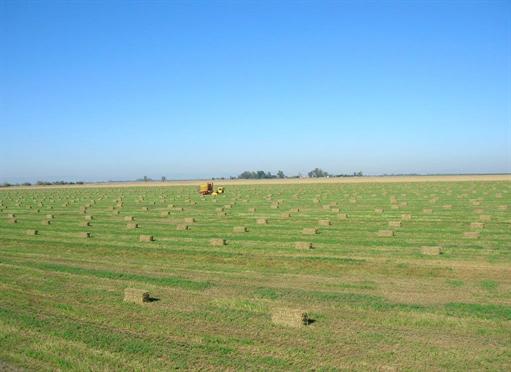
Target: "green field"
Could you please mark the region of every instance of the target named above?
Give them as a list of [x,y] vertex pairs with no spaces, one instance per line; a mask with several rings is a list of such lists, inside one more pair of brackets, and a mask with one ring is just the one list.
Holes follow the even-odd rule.
[[[340,184],[228,185],[224,196],[201,198],[193,186],[145,187],[12,189],[0,190],[0,364],[36,370],[166,370],[174,368],[220,370],[307,370],[508,370],[511,363],[511,182],[448,182]],[[296,327],[273,323],[271,314],[281,307],[307,312],[312,321],[309,325]],[[141,304],[123,302],[125,288],[145,289],[158,301]],[[441,255],[422,254],[423,247],[441,247]],[[210,245],[211,238],[226,239],[226,246]],[[178,230],[176,226],[193,217],[188,230]],[[128,229],[126,216],[132,216],[139,227]],[[295,242],[312,243],[314,249],[298,249]],[[139,242],[139,235],[152,235],[155,241]],[[318,228],[318,234],[304,235],[303,228]],[[391,230],[394,236],[378,237],[379,230]],[[247,232],[232,232],[236,226],[248,228]],[[479,236],[466,237],[465,232],[479,232]],[[255,223],[259,218],[267,218],[267,224]],[[27,230],[38,230],[38,235],[28,235]],[[81,226],[91,215],[90,226]],[[89,231],[89,239],[79,236]]]

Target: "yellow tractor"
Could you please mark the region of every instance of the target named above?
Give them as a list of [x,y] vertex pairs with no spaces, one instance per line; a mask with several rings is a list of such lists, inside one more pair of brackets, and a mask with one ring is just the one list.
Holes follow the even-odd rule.
[[211,195],[215,196],[219,194],[223,194],[224,192],[224,188],[222,187],[217,187],[219,188],[215,191],[214,192],[213,182],[208,182],[199,185],[199,191],[200,195]]

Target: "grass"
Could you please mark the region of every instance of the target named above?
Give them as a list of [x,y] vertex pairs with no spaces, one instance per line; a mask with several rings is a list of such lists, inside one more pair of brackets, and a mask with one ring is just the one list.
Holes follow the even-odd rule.
[[[166,370],[170,369],[359,370],[399,369],[408,370],[466,370],[467,360],[475,370],[506,370],[511,363],[511,208],[500,208],[511,203],[511,183],[507,181],[466,182],[378,183],[348,184],[242,184],[229,186],[224,196],[200,198],[193,186],[153,187],[13,189],[0,191],[0,370],[4,365],[36,370]],[[304,308],[315,321],[309,327],[297,329],[272,324],[271,312],[274,307]],[[142,305],[122,302],[125,287],[144,288],[159,300]],[[467,239],[462,236],[481,215],[490,215],[478,239]],[[421,255],[421,246],[442,246],[444,254],[437,256]],[[297,241],[311,241],[315,249],[305,250],[294,248]],[[124,216],[133,216],[140,228],[128,230]],[[188,230],[175,230],[188,217],[196,218]],[[226,246],[210,246],[211,238],[227,239]],[[394,237],[377,237],[378,230],[393,229]],[[303,228],[319,228],[319,234],[303,236]],[[138,242],[139,235],[154,235],[155,242]],[[86,215],[94,215],[91,226],[80,226]],[[55,215],[51,225],[41,224],[47,214]],[[248,226],[248,232],[234,233],[233,226]],[[16,214],[17,224],[9,224],[8,213]],[[78,232],[91,232],[90,239],[78,238]],[[268,225],[257,225],[256,218],[268,218]],[[389,221],[401,220],[401,227],[389,227]],[[38,229],[39,235],[26,235],[27,229]],[[330,226],[318,225],[323,218],[332,221]],[[338,218],[337,213],[348,213],[347,220]],[[216,208],[223,208],[226,216],[219,216]],[[402,214],[412,214],[411,220],[402,219]]]

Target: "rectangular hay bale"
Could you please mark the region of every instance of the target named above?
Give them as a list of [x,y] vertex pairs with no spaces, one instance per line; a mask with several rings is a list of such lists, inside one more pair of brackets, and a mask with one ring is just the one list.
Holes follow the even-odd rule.
[[309,317],[307,312],[299,309],[279,308],[274,308],[272,311],[271,318],[273,323],[276,324],[285,326],[298,328],[301,327],[309,325]]
[[313,244],[310,242],[295,242],[295,248],[298,249],[311,249],[313,248]]
[[421,253],[424,255],[439,255],[443,253],[442,247],[438,246],[422,246],[421,249]]
[[209,240],[209,244],[212,246],[222,246],[226,245],[226,240],[224,239],[218,238],[214,238]]
[[377,236],[380,237],[392,237],[394,236],[394,232],[391,230],[380,230],[377,232]]
[[139,304],[142,304],[146,302],[150,302],[150,295],[148,291],[140,289],[128,288],[126,288],[124,292],[124,301],[127,302]]
[[468,232],[464,232],[464,236],[465,238],[474,239],[478,239],[480,237],[480,233],[479,232],[475,232],[472,231]]
[[151,235],[140,235],[139,237],[139,241],[142,242],[150,242],[154,241],[154,237]]
[[307,235],[313,235],[318,234],[319,230],[316,228],[305,228],[302,230],[302,234]]
[[247,227],[243,226],[237,226],[233,228],[233,232],[236,233],[243,233],[248,231]]

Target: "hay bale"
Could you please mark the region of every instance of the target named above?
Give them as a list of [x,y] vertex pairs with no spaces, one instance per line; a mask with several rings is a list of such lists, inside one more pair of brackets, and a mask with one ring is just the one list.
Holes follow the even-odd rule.
[[263,224],[267,224],[268,222],[267,218],[258,218],[257,220],[256,218],[256,223],[260,225]]
[[16,224],[18,222],[17,219],[13,218],[12,219],[8,219],[8,223],[12,224]]
[[271,318],[273,323],[280,325],[297,328],[301,327],[306,326],[310,323],[308,314],[304,310],[285,308],[276,308],[272,310],[272,314]]
[[330,211],[336,213],[340,212],[340,208],[334,207],[336,208],[331,208]]
[[217,213],[218,212],[223,212],[224,210],[224,208],[223,207],[219,207],[215,209]]
[[281,215],[281,219],[282,218],[286,219],[291,217],[291,214],[286,212],[287,213],[282,213]]
[[248,212],[252,212],[250,213],[256,212],[256,208],[248,208]]
[[54,219],[54,215],[50,214],[47,214],[46,217],[48,219]]
[[298,213],[300,212],[300,208],[293,208],[289,211],[292,213]]
[[474,239],[479,239],[480,237],[480,232],[475,232],[469,231],[471,232],[464,232],[464,236],[465,238]]
[[480,215],[479,218],[480,221],[487,222],[491,221],[491,216],[489,215]]
[[85,222],[81,222],[80,225],[82,227],[86,227],[90,226],[90,222],[88,221],[83,221]]
[[438,255],[443,254],[443,251],[442,247],[438,246],[422,246],[421,249],[421,253],[424,255]]
[[35,236],[33,235],[38,235],[38,230],[30,229],[28,230],[26,230],[26,235]]
[[127,224],[127,228],[130,229],[135,229],[139,227],[139,225],[137,223],[131,222]]
[[195,223],[196,221],[194,217],[186,217],[188,218],[184,218],[184,222],[187,223]]
[[136,219],[132,216],[125,216],[124,219],[126,221],[133,221]]
[[93,216],[91,215],[86,215],[85,218],[85,220],[89,221],[93,220]]
[[313,244],[310,242],[295,242],[295,248],[298,249],[313,249]]
[[40,223],[43,225],[50,225],[51,223],[51,221],[49,220],[44,220]]
[[7,216],[7,218],[15,218],[16,216],[16,214],[12,213],[8,213]]
[[389,221],[388,224],[389,227],[401,227],[401,221]]
[[318,222],[319,225],[322,226],[328,226],[332,225],[331,221],[327,219],[320,219]]
[[116,210],[112,212],[112,215],[119,215],[119,211],[117,210]]
[[302,230],[302,234],[307,235],[314,235],[319,233],[319,232],[318,228],[305,228]]
[[219,212],[218,211],[217,216],[222,217],[228,216],[227,215],[227,213],[225,212]]
[[139,237],[139,241],[142,242],[150,242],[154,241],[154,237],[151,235],[140,235]]
[[377,232],[377,236],[380,237],[392,237],[394,236],[394,232],[391,230],[380,230]]
[[142,206],[141,211],[143,211],[147,212],[148,211],[148,207],[143,207]]
[[209,240],[209,244],[212,246],[222,246],[226,245],[226,240],[224,239],[218,238],[214,238]]
[[448,210],[452,209],[452,205],[448,204],[444,205],[443,204],[442,208]]
[[168,211],[163,211],[161,212],[160,213],[160,217],[166,217],[170,215],[170,212]]
[[384,211],[384,209],[382,208],[375,208],[374,211],[376,214],[382,214]]
[[248,228],[244,226],[237,226],[233,228],[233,232],[236,233],[241,233],[248,232]]
[[184,208],[182,207],[175,207],[171,209],[173,210],[172,211],[180,212],[184,211]]
[[142,304],[146,302],[150,302],[150,295],[148,291],[139,289],[130,288],[126,288],[124,291],[124,301],[127,302],[131,303]]
[[482,222],[473,222],[470,224],[470,228],[477,229],[483,229],[485,226],[486,225]]
[[402,220],[410,220],[412,219],[412,215],[408,213],[404,214],[402,214],[401,217]]
[[90,233],[88,232],[81,232],[77,235],[81,238],[90,238]]
[[348,219],[348,214],[346,213],[340,213],[336,216],[338,216],[338,218],[343,220]]
[[424,208],[423,211],[424,214],[432,214],[433,210],[430,208]]
[[189,226],[185,224],[179,224],[177,225],[176,226],[176,230],[182,230],[180,231],[189,230]]

